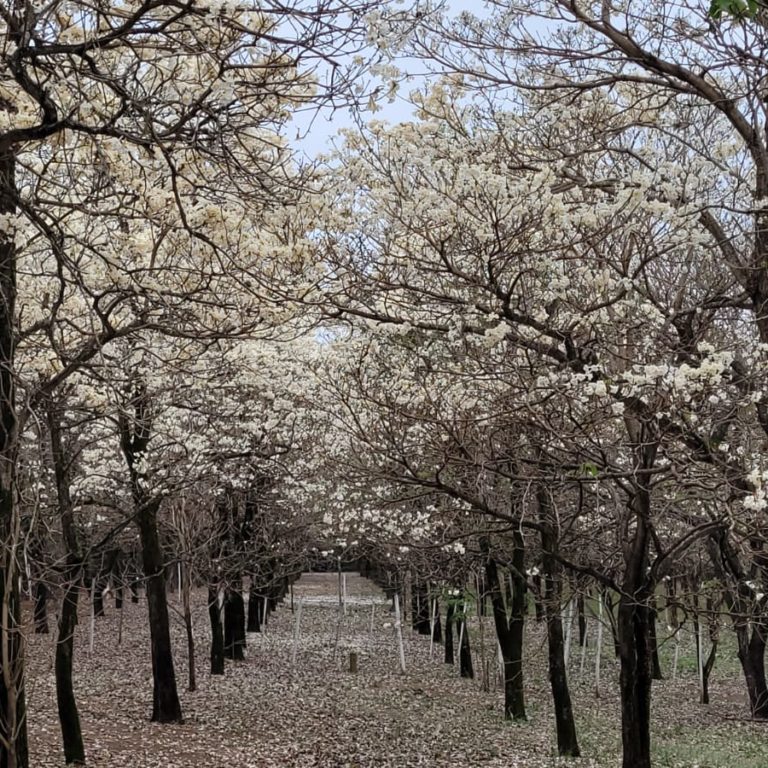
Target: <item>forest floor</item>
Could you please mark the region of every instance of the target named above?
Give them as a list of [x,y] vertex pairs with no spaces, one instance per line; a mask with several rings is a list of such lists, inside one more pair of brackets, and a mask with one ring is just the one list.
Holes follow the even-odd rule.
[[[383,594],[367,580],[347,575],[347,614],[339,619],[336,574],[306,574],[295,584],[294,609],[301,600],[300,638],[292,664],[295,618],[287,600],[270,619],[266,632],[248,634],[247,660],[228,663],[225,676],[209,676],[209,634],[204,592],[195,595],[197,691],[188,693],[186,639],[180,615],[173,622],[176,668],[185,720],[184,725],[156,725],[149,722],[152,692],[146,605],[126,602],[122,617],[110,604],[105,617],[96,620],[93,652],[89,648],[89,620],[83,619],[76,638],[75,681],[89,765],[95,768],[407,768],[411,766],[541,768],[567,764],[556,757],[554,726],[546,669],[546,639],[543,627],[530,620],[526,643],[526,690],[529,721],[521,725],[502,721],[503,690],[498,686],[492,619],[472,620],[471,633],[476,679],[460,679],[457,669],[443,663],[443,646],[430,647],[430,639],[404,630],[406,673],[400,674],[394,620]],[[712,676],[710,706],[698,704],[694,643],[689,636],[680,651],[677,678],[653,683],[653,765],[665,768],[765,768],[768,764],[768,725],[750,722],[736,657],[723,632],[721,653]],[[617,672],[607,631],[603,640],[601,696],[594,697],[594,642],[587,649],[582,672],[581,650],[574,640],[570,661],[570,679],[583,758],[569,764],[586,768],[614,768],[621,764]],[[49,768],[63,766],[55,698],[54,667],[55,635],[30,635],[27,649],[30,767]],[[664,672],[671,670],[672,643],[661,648]],[[349,653],[359,652],[359,672],[349,673]],[[481,673],[484,666],[490,671],[485,685]],[[175,594],[170,596],[171,607],[178,608]]]

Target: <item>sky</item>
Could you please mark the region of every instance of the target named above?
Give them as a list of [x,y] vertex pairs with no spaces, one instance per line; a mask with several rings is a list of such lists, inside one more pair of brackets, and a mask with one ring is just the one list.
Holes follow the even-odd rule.
[[[309,158],[314,158],[319,154],[332,148],[333,142],[342,128],[352,127],[354,123],[349,109],[342,108],[334,110],[328,109],[302,111],[295,115],[287,137]],[[431,76],[425,72],[425,64],[414,59],[400,59],[395,64],[414,79],[409,82],[402,83],[398,94],[391,103],[385,98],[378,101],[378,108],[376,112],[366,112],[362,118],[367,121],[374,118],[395,124],[413,119],[413,107],[407,100],[408,93],[420,84],[428,83]],[[450,0],[449,7],[451,12],[469,11],[478,16],[485,16],[482,3],[477,0]]]

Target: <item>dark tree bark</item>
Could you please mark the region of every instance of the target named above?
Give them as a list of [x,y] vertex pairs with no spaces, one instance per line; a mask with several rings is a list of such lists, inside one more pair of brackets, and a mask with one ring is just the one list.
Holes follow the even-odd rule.
[[96,579],[93,588],[93,603],[92,608],[94,616],[98,618],[105,616],[105,609],[103,595],[102,586],[98,579]]
[[604,591],[605,614],[609,623],[611,631],[616,659],[620,658],[620,646],[618,625],[617,618],[617,608],[612,593],[608,590]]
[[249,593],[248,603],[247,632],[261,632],[261,615],[263,608],[263,604],[261,598],[257,592],[253,580]]
[[56,691],[58,714],[62,736],[64,755],[66,764],[85,765],[85,753],[81,727],[72,677],[74,646],[74,633],[77,622],[77,608],[83,569],[81,550],[74,521],[73,508],[70,493],[69,464],[64,455],[61,434],[60,415],[54,403],[48,403],[47,412],[52,460],[63,539],[66,547],[67,577],[59,622],[55,660]]
[[505,719],[526,720],[523,669],[523,638],[527,597],[525,575],[525,556],[524,541],[521,533],[517,530],[513,535],[510,593],[507,606],[505,604],[496,561],[490,552],[490,546],[487,540],[480,541],[486,558],[485,575],[485,587],[490,598],[497,638],[501,649],[504,666],[504,709]]
[[433,600],[434,616],[433,615],[434,625],[432,629],[432,638],[435,643],[442,643],[443,641],[441,621],[440,608],[439,600],[436,596]]
[[133,390],[128,405],[120,414],[121,447],[128,466],[137,524],[139,528],[149,620],[153,677],[153,701],[151,721],[163,723],[182,722],[182,712],[178,694],[173,660],[165,578],[165,566],[158,529],[157,516],[161,498],[149,497],[145,489],[145,481],[136,466],[136,458],[144,454],[150,441],[152,418],[149,400],[145,384],[138,378],[133,383]]
[[115,589],[115,608],[120,611],[123,607],[124,599],[124,588],[121,582]]
[[224,609],[224,633],[225,657],[234,660],[244,660],[244,654],[246,641],[244,600],[239,588],[232,586],[226,589]]
[[191,597],[191,575],[189,565],[180,563],[182,578],[181,590],[182,594],[184,622],[185,626],[187,642],[188,674],[188,690],[193,693],[196,689],[195,643],[194,637],[192,617],[190,597]]
[[62,734],[65,762],[68,764],[85,765],[85,754],[78,709],[75,697],[72,677],[73,657],[73,637],[77,621],[77,607],[79,591],[79,584],[70,582],[66,587],[59,622],[59,631],[56,649],[55,666],[58,714]]
[[215,587],[209,586],[208,593],[208,608],[212,639],[210,656],[211,664],[211,675],[223,675],[225,671],[224,637],[218,598],[218,591]]
[[654,464],[658,442],[652,424],[627,419],[626,423],[633,445],[635,469],[631,482],[632,494],[624,531],[624,574],[618,609],[617,625],[618,629],[622,718],[623,768],[651,768],[650,733],[651,668],[650,627],[650,599],[654,592],[654,584],[650,581],[649,556],[652,469]]
[[[753,719],[768,720],[768,686],[766,679],[764,658],[768,633],[768,625],[762,610],[756,604],[749,578],[742,565],[736,548],[731,540],[729,531],[718,531],[708,540],[711,559],[724,585],[723,596],[730,615],[738,646],[738,656],[744,675]],[[754,563],[759,568],[761,583],[765,584],[767,565],[764,555]],[[752,542],[754,551],[758,551],[759,542]]]
[[579,646],[584,647],[587,642],[587,623],[585,611],[585,599],[584,595],[581,591],[577,598],[578,625],[579,639]]
[[455,608],[453,598],[449,597],[447,604],[444,639],[444,663],[453,665],[454,661],[454,624]]
[[420,635],[431,635],[430,616],[430,602],[429,593],[425,583],[419,583],[414,591],[417,599],[417,608],[415,628]]
[[141,536],[143,561],[146,579],[146,590],[150,628],[153,678],[153,704],[151,718],[152,722],[169,723],[182,722],[182,712],[177,690],[170,635],[170,629],[162,554],[157,525],[157,509],[159,502],[144,502],[137,517]]
[[34,584],[34,625],[36,634],[48,634],[49,630],[47,612],[47,603],[49,591],[45,582],[38,579]]
[[[0,749],[0,768],[28,768],[28,757],[23,655],[20,641],[21,613],[19,590],[17,575],[23,570],[16,559],[18,532],[18,512],[15,501],[18,424],[16,412],[15,363],[16,248],[13,236],[5,230],[0,233],[0,550],[0,591],[8,619],[0,629],[0,640],[8,650],[8,663],[6,671],[10,674],[10,685],[6,684],[5,676],[0,676],[0,737],[4,740]],[[0,214],[15,214],[18,196],[15,177],[16,161],[13,146],[7,145],[0,149]]]
[[458,608],[458,612],[460,615],[459,623],[457,630],[460,641],[459,654],[460,677],[474,678],[474,674],[469,635],[469,629],[466,620],[466,605],[462,594]]
[[579,757],[580,755],[564,657],[564,641],[561,615],[562,585],[561,567],[557,558],[559,551],[559,536],[557,517],[554,512],[548,490],[541,485],[537,492],[537,498],[539,510],[542,552],[542,566],[545,592],[544,609],[547,630],[549,673],[555,711],[558,751],[561,756]]
[[653,680],[662,680],[663,676],[661,668],[658,649],[657,628],[657,613],[654,595],[652,595],[649,602],[649,639],[651,659],[651,676]]

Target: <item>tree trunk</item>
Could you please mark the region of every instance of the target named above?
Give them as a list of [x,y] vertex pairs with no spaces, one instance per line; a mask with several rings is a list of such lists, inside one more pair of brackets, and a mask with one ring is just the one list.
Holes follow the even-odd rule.
[[48,623],[47,612],[48,588],[45,582],[41,580],[37,580],[34,584],[34,622],[36,634],[48,634],[49,630]]
[[218,590],[209,585],[208,594],[208,607],[212,638],[210,659],[211,661],[211,675],[223,675],[225,670],[224,637],[218,598]]
[[[2,673],[0,677],[0,736],[4,741],[0,751],[0,768],[28,768],[27,731],[24,686],[24,661],[20,636],[21,614],[18,580],[20,569],[16,556],[20,535],[20,521],[14,498],[16,474],[18,425],[16,410],[15,361],[16,250],[14,233],[4,227],[0,233],[0,550],[0,595],[2,599],[2,619],[0,623],[0,649],[2,653]],[[6,146],[0,150],[0,214],[16,215],[17,191],[15,176],[16,160],[13,147]]]
[[59,623],[55,660],[56,696],[65,760],[67,764],[85,764],[85,753],[79,716],[72,678],[75,628],[77,624],[77,610],[82,570],[82,558],[74,520],[74,516],[70,493],[69,466],[62,446],[60,418],[55,403],[48,403],[48,420],[52,459],[57,490],[57,497],[63,537],[67,552],[68,580],[66,585]]
[[548,491],[542,485],[537,492],[541,528],[542,564],[545,594],[544,611],[547,628],[549,674],[555,712],[558,751],[561,756],[579,757],[580,755],[567,676],[564,652],[564,641],[561,612],[562,591],[561,570],[557,557],[559,543],[558,539],[557,520]]
[[510,575],[510,594],[506,607],[505,605],[496,562],[492,555],[487,541],[480,542],[486,554],[485,579],[485,587],[490,599],[496,632],[504,664],[504,711],[505,719],[526,720],[523,669],[523,641],[526,603],[527,599],[524,571],[525,550],[522,534],[517,530],[513,537],[512,567]]
[[651,768],[650,748],[650,700],[651,694],[649,609],[637,595],[624,595],[620,598],[618,619],[620,662],[620,685],[622,716],[623,768]]
[[193,693],[196,689],[195,647],[191,606],[191,576],[190,569],[187,565],[180,563],[182,578],[180,587],[182,594],[184,620],[187,642],[188,674],[188,690]]
[[648,582],[649,523],[651,508],[651,473],[658,443],[652,425],[628,419],[625,423],[634,444],[635,472],[632,482],[632,496],[625,528],[624,547],[624,577],[619,601],[617,622],[620,668],[620,687],[622,718],[623,768],[651,768],[650,729],[651,673],[650,624],[650,600],[654,592],[654,585]]
[[764,661],[766,644],[765,628],[755,624],[752,629],[751,636],[745,626],[741,632],[736,632],[739,646],[738,655],[745,676],[752,715],[755,719],[763,720],[768,719],[768,688],[766,684],[765,665]]
[[120,443],[128,467],[140,538],[149,620],[153,677],[153,703],[151,721],[163,723],[182,722],[182,714],[177,689],[173,660],[165,579],[165,565],[158,530],[157,517],[161,500],[160,496],[150,496],[146,489],[146,479],[137,467],[137,458],[145,454],[151,439],[152,411],[146,385],[138,376],[133,382],[129,401],[119,414]]
[[459,656],[460,676],[467,678],[474,678],[474,674],[471,651],[468,627],[466,620],[466,605],[462,596],[459,608],[460,614],[460,619],[458,629],[460,641]]
[[164,565],[157,527],[157,509],[160,503],[144,501],[137,516],[140,531],[148,608],[152,658],[153,682],[153,695],[152,722],[169,723],[182,722],[182,713],[178,695],[173,661],[165,579]]
[[95,581],[93,595],[93,604],[92,608],[94,616],[98,618],[105,616],[104,602],[101,582],[97,578]]
[[443,641],[441,621],[440,608],[439,600],[436,596],[433,603],[434,607],[434,627],[432,631],[432,638],[435,643],[442,643]]
[[67,764],[85,765],[85,754],[79,715],[75,697],[72,678],[74,633],[77,622],[77,608],[79,592],[78,576],[76,572],[70,575],[71,580],[66,586],[59,623],[59,630],[56,647],[55,668],[57,703],[65,760]]
[[262,628],[260,627],[262,606],[260,597],[252,580],[249,592],[248,605],[247,628],[247,632],[260,632]]
[[652,596],[650,600],[649,609],[649,645],[651,657],[651,676],[653,680],[662,680],[663,676],[661,668],[658,649],[657,628],[657,612],[655,604],[655,598]]
[[577,600],[578,622],[579,646],[583,648],[587,641],[587,623],[585,609],[585,598],[583,593],[579,593]]
[[726,586],[723,593],[737,639],[739,659],[745,679],[752,715],[755,719],[768,720],[768,687],[766,683],[764,657],[766,644],[766,625],[762,615],[754,616],[753,588],[749,586],[749,579],[742,566],[736,548],[730,540],[728,531],[721,531],[711,537],[708,543],[712,563]]
[[245,640],[245,613],[242,592],[237,588],[231,587],[226,590],[224,609],[224,633],[225,657],[234,660],[244,660]]
[[455,610],[453,598],[449,596],[447,604],[444,639],[444,663],[453,665],[454,661],[454,620]]

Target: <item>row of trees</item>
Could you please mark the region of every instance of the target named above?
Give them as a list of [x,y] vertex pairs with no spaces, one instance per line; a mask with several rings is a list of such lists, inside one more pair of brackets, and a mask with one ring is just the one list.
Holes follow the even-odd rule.
[[[470,561],[484,573],[505,665],[507,714],[523,715],[522,637],[527,589],[543,595],[560,752],[578,753],[564,661],[561,610],[567,579],[615,596],[625,768],[649,767],[654,601],[664,579],[705,558],[732,619],[753,716],[768,717],[766,577],[768,294],[768,157],[764,92],[766,31],[761,19],[713,18],[693,1],[641,12],[609,1],[596,8],[567,0],[489,3],[486,16],[450,15],[439,3],[287,5],[271,1],[252,8],[190,2],[22,5],[2,11],[3,60],[0,149],[0,530],[3,551],[0,707],[0,766],[28,766],[19,583],[26,556],[41,582],[63,587],[59,650],[61,722],[77,723],[71,684],[72,635],[80,585],[111,548],[140,563],[149,608],[155,688],[152,718],[165,723],[181,719],[171,656],[165,574],[169,561],[182,563],[182,583],[209,585],[215,666],[220,669],[219,590],[232,616],[243,616],[241,580],[250,575],[257,599],[292,571],[315,536],[439,550],[440,581],[462,592]],[[400,54],[420,58],[435,71],[435,82],[410,94],[416,117],[394,128],[378,121],[348,135],[326,167],[307,168],[294,161],[284,135],[292,110],[314,103],[368,101],[363,68],[374,59],[388,64],[364,71],[388,79],[391,94],[407,80],[394,66]],[[69,762],[85,759],[76,738],[64,749]],[[232,655],[238,654],[241,618],[230,625]]]

